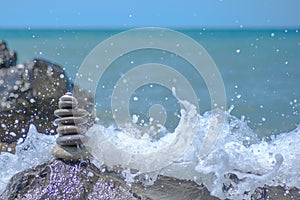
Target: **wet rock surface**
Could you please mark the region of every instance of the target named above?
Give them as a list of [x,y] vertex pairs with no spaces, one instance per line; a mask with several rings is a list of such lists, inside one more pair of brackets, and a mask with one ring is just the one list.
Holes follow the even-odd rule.
[[100,174],[97,168],[92,165],[83,163],[65,163],[59,160],[56,160],[49,163],[42,165],[36,167],[17,174],[12,178],[7,188],[1,196],[0,199],[10,200],[15,199],[33,199],[37,200],[48,199],[72,199],[76,200],[93,199],[109,199],[113,200],[122,199],[137,199],[128,186],[120,181],[117,177],[109,176],[106,174]]
[[0,118],[0,124],[2,124],[0,128],[0,138],[1,142],[11,143],[16,141],[20,138],[26,136],[30,123],[35,124],[39,132],[42,132],[46,134],[55,134],[55,128],[53,124],[54,116],[53,112],[57,107],[57,101],[61,95],[67,91],[68,87],[67,79],[61,77],[66,77],[63,69],[59,66],[44,60],[37,59],[20,65],[0,69],[0,99],[1,103]]
[[[187,181],[161,176],[152,186],[144,186],[140,183],[134,183],[129,185],[125,183],[124,178],[115,172],[110,172],[106,170],[100,170],[95,166],[88,162],[65,162],[61,160],[53,160],[53,161],[19,173],[12,177],[6,189],[0,197],[1,200],[24,199],[33,199],[37,200],[48,199],[78,199],[82,200],[89,199],[98,199],[115,200],[119,199],[126,200],[136,199],[157,200],[180,200],[184,199],[193,200],[217,200],[218,198],[211,196],[208,191],[204,186],[200,186],[191,181]],[[262,199],[278,200],[299,199],[300,197],[299,191],[295,189],[285,190],[281,187],[267,187],[263,188],[258,188],[252,198],[253,200]]]
[[0,197],[0,199],[10,200],[13,199],[33,199],[38,200],[50,198],[51,199],[108,199],[114,200],[121,199],[123,200],[138,199],[217,199],[213,197],[210,197],[208,192],[204,187],[200,187],[191,182],[178,180],[166,177],[162,177],[152,186],[145,187],[140,184],[134,184],[130,186],[125,183],[122,177],[113,172],[102,172],[92,164],[86,163],[67,163],[60,160],[55,160],[53,161],[22,172],[15,175],[10,181],[6,189]]

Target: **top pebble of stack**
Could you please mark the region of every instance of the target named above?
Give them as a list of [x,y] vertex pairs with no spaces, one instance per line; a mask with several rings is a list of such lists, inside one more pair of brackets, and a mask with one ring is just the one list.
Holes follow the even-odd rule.
[[72,93],[68,92],[66,94],[61,97],[58,105],[60,109],[76,109],[78,106],[78,100],[72,96]]

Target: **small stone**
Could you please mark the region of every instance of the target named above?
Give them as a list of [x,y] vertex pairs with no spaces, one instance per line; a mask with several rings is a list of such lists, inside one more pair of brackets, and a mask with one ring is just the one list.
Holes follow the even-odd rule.
[[55,145],[53,149],[52,150],[52,154],[57,158],[63,159],[69,161],[77,161],[83,159],[87,159],[89,158],[89,154],[86,148],[84,147],[79,148],[75,146],[65,146]]
[[68,93],[66,94],[59,98],[61,99],[58,100],[63,101],[72,101],[78,103],[78,100],[74,97],[72,95],[68,95],[70,94]]
[[54,123],[55,121],[55,123],[60,126],[61,125],[71,125],[84,124],[88,122],[87,118],[79,117],[63,117],[65,118],[61,118],[55,119]]
[[64,126],[59,126],[56,130],[59,134],[63,135],[70,134],[82,134],[86,132],[87,130],[87,128],[83,125],[71,126],[73,125],[66,125]]
[[77,108],[78,104],[78,102],[72,101],[59,101],[58,106],[60,109],[69,109],[67,108],[73,109]]
[[63,146],[74,146],[83,144],[87,139],[85,135],[79,134],[75,134],[73,135],[67,135],[61,136],[57,138],[56,143]]
[[70,116],[83,117],[88,115],[88,112],[86,110],[82,109],[74,109],[76,110],[70,109],[57,109],[59,110],[55,110],[54,114],[56,115],[54,116],[61,117],[68,117]]

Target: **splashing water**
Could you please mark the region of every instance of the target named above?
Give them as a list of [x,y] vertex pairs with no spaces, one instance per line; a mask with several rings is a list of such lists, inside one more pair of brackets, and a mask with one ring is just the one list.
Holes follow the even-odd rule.
[[[300,188],[300,150],[297,146],[300,142],[300,125],[294,130],[276,136],[269,142],[259,139],[244,121],[233,116],[228,112],[217,110],[207,112],[202,116],[197,113],[195,107],[186,101],[180,101],[184,107],[181,111],[181,116],[179,124],[173,133],[166,133],[159,138],[145,137],[138,137],[133,127],[128,127],[122,130],[111,127],[106,128],[100,125],[95,125],[88,130],[87,135],[90,139],[85,145],[95,157],[92,163],[105,164],[113,166],[120,166],[124,169],[123,174],[127,182],[141,180],[146,184],[153,184],[159,174],[181,179],[191,180],[199,184],[203,184],[207,187],[211,194],[222,199],[228,198],[233,199],[249,199],[255,188],[267,185],[272,186],[295,187]],[[0,153],[0,193],[2,193],[10,178],[16,173],[52,159],[51,150],[55,143],[56,136],[48,136],[38,133],[33,125],[31,125],[28,135],[24,143],[17,146],[17,151],[15,155],[8,153]],[[170,145],[177,145],[176,148],[181,150],[182,154],[174,155],[169,151]],[[222,128],[218,135],[207,134],[218,127]],[[143,156],[143,161],[127,155]],[[114,149],[107,149],[107,142],[113,145]],[[136,174],[131,174],[130,169],[139,170]],[[179,138],[182,133],[191,137]],[[225,120],[220,120],[220,116],[225,116]],[[167,157],[172,158],[163,163]],[[120,154],[113,154],[118,150]],[[145,155],[150,155],[148,160]],[[107,164],[108,157],[110,160]]]
[[[188,180],[194,181],[199,184],[204,184],[209,190],[211,194],[222,199],[228,198],[233,199],[249,199],[256,188],[266,185],[272,186],[295,187],[300,188],[300,150],[298,147],[300,140],[299,130],[300,126],[293,131],[274,137],[271,142],[259,139],[253,131],[247,126],[246,122],[235,117],[231,116],[229,112],[225,112],[225,121],[219,120],[222,111],[218,110],[210,111],[201,116],[196,112],[196,108],[187,102],[181,102],[185,108],[181,113],[181,118],[177,127],[173,133],[169,133],[157,140],[146,138],[142,140],[136,138],[131,135],[133,127],[131,129],[117,130],[112,127],[106,128],[100,125],[94,125],[86,134],[91,138],[86,144],[97,160],[102,162],[111,166],[120,166],[124,169],[123,173],[127,181],[143,180],[144,184],[153,184],[158,175],[163,175]],[[181,147],[190,144],[181,156],[177,157],[166,150],[171,141],[178,138],[180,134],[186,133],[188,131],[193,131],[193,136],[191,141],[186,141]],[[209,131],[220,127],[221,122],[222,130],[218,135],[217,141],[214,135],[208,134]],[[136,160],[134,159],[142,155],[150,155],[152,152],[156,157],[156,162],[143,156]],[[163,167],[156,163],[163,162],[165,157],[172,157],[172,162],[167,162]],[[140,170],[135,174],[131,174],[129,169]],[[208,148],[207,143],[212,146],[204,154],[204,150]],[[108,150],[107,142],[113,144]],[[210,142],[211,136],[215,143]],[[150,167],[154,171],[149,171]],[[156,167],[161,166],[160,170]],[[106,153],[110,150],[110,154]]]
[[3,192],[11,177],[17,173],[27,169],[46,162],[52,159],[51,150],[55,144],[56,136],[50,136],[38,133],[34,125],[30,125],[30,129],[29,129],[27,137],[24,143],[17,145],[16,150],[16,154],[13,154],[5,152],[0,152],[0,194]]

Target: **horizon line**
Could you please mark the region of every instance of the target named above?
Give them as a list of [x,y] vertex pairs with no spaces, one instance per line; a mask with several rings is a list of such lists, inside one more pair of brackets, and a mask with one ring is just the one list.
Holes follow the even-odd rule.
[[130,26],[126,27],[118,26],[5,26],[7,27],[3,26],[0,25],[0,30],[125,30],[139,28],[147,27],[168,28],[166,29],[185,30],[191,29],[200,30],[232,30],[286,30],[284,29],[296,30],[300,29],[300,26],[245,26],[241,27],[235,26]]

